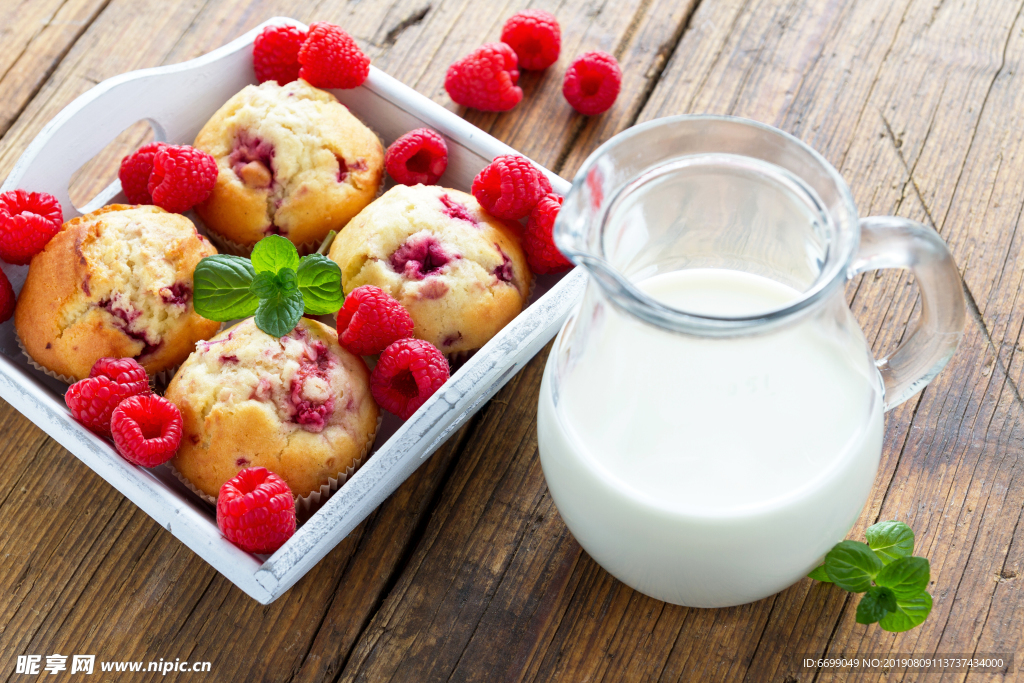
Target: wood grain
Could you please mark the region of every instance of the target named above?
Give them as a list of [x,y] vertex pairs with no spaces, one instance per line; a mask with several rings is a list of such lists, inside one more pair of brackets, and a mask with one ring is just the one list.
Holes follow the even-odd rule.
[[[6,48],[0,62],[0,174],[7,172],[27,144],[59,109],[104,77],[201,55],[275,14],[336,21],[348,29],[383,69],[568,178],[602,141],[636,122],[679,113],[705,112],[746,116],[779,126],[813,145],[844,174],[863,214],[898,214],[932,225],[949,242],[963,274],[971,311],[961,350],[931,387],[890,414],[876,486],[853,536],[877,518],[902,518],[918,532],[918,552],[932,559],[934,613],[921,628],[898,636],[853,623],[854,602],[836,588],[805,581],[765,601],[726,610],[692,610],[648,599],[613,579],[582,552],[564,526],[548,494],[536,455],[536,396],[546,351],[533,360],[482,412],[289,593],[268,608],[256,605],[6,404],[0,413],[0,672],[13,672],[17,654],[95,651],[100,659],[186,658],[213,662],[213,671],[232,680],[474,680],[826,681],[845,676],[801,668],[794,653],[1013,652],[1022,660],[1023,481],[1020,385],[1024,375],[1021,244],[1022,185],[1021,78],[1024,38],[1020,0],[638,0],[621,3],[581,0],[540,3],[563,23],[563,50],[558,64],[541,74],[523,72],[524,102],[509,114],[485,114],[456,108],[442,91],[444,68],[482,42],[497,39],[503,19],[526,4],[518,1],[402,0],[381,3],[197,1],[171,5],[150,0],[41,1],[0,6]],[[911,278],[898,273],[868,274],[849,285],[848,298],[878,356],[897,345],[918,313],[919,299]],[[561,73],[576,53],[592,49],[612,51],[625,67],[622,94],[611,111],[595,119],[576,116],[560,97]],[[924,677],[895,671],[857,676],[857,680],[973,680],[974,676]],[[113,169],[120,146],[83,171],[83,187]],[[119,142],[127,150],[143,138],[131,133]]]

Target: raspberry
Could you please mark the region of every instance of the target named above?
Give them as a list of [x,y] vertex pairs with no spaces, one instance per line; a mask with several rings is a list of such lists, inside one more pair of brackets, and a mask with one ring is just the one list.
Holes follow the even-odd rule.
[[351,89],[361,85],[368,77],[370,60],[362,51],[351,36],[338,26],[327,22],[315,22],[310,26],[309,33],[298,54],[298,60],[302,66],[298,75],[312,85],[321,88]]
[[146,467],[154,467],[168,461],[176,454],[182,435],[182,417],[176,405],[163,397],[151,394],[141,394],[124,399],[112,412],[110,427],[115,445],[119,453],[129,462]]
[[346,296],[343,307],[338,314],[337,326],[339,341],[346,349],[358,355],[372,355],[380,353],[395,341],[408,337],[412,334],[414,323],[408,311],[397,301],[380,288],[370,285],[362,285]]
[[207,198],[215,186],[218,173],[217,162],[211,155],[187,145],[175,146],[168,145],[156,153],[153,160],[153,170],[148,183],[148,188],[154,204],[170,212],[181,213],[190,209]]
[[282,85],[297,80],[299,76],[300,66],[298,58],[299,51],[307,37],[307,33],[296,26],[267,26],[255,39],[253,49],[253,62],[255,74],[260,83],[273,80]]
[[547,11],[531,9],[516,13],[505,22],[500,40],[508,45],[517,53],[519,66],[529,70],[544,70],[556,62],[559,55],[561,42],[560,27],[555,16]]
[[543,173],[524,157],[513,155],[502,155],[497,157],[475,177],[471,190],[472,194],[486,211],[495,217],[511,220],[518,220],[528,215],[541,197],[552,191],[551,184]]
[[419,128],[403,135],[388,147],[385,157],[385,164],[388,174],[397,182],[404,185],[413,185],[421,183],[427,185],[435,185],[447,167],[448,153],[446,142],[441,135],[428,128]]
[[407,419],[449,379],[449,364],[440,351],[429,342],[418,339],[403,339],[393,343],[383,351],[370,377],[371,393],[379,405],[403,419]]
[[13,288],[8,278],[4,272],[0,269],[0,323],[7,322],[13,315],[15,310],[16,298]]
[[142,147],[122,160],[118,175],[124,192],[130,204],[152,204],[153,201],[148,188],[149,179],[153,169],[153,160],[157,153],[169,145],[161,142],[153,142]]
[[15,190],[0,194],[0,258],[11,264],[27,265],[34,255],[42,251],[53,236],[61,229],[63,218],[62,210],[59,201],[54,197],[46,193],[27,192],[23,190]]
[[553,241],[552,230],[563,200],[561,196],[550,192],[540,199],[530,215],[523,240],[523,244],[531,271],[537,274],[543,274],[562,271],[572,267],[572,263],[558,250]]
[[516,85],[519,77],[518,59],[512,48],[503,43],[487,43],[448,67],[445,79],[445,88],[454,103],[484,111],[508,111],[521,101],[524,92]]
[[229,541],[247,552],[267,554],[275,552],[294,534],[296,527],[296,516],[293,496],[286,482],[279,476],[262,467],[245,468],[221,487],[217,501],[217,523],[220,530]]
[[114,411],[123,400],[133,396],[150,393],[146,371],[133,359],[102,358],[94,364],[89,377],[71,385],[65,395],[65,401],[74,418],[101,436],[111,437],[111,418]]
[[93,366],[90,373],[90,377],[97,377],[104,376],[132,390],[132,395],[150,392],[148,378],[146,371],[134,358],[101,358]]
[[601,114],[613,105],[620,91],[622,72],[615,57],[605,52],[595,51],[585,53],[572,62],[565,74],[563,84],[563,95],[569,103],[577,112],[589,116]]

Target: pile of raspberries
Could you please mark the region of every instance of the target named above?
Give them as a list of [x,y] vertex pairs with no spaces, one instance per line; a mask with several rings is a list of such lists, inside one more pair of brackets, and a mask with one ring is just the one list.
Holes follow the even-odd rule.
[[[446,73],[445,88],[452,100],[458,104],[484,111],[509,111],[523,99],[523,92],[517,85],[520,68],[539,71],[547,69],[558,60],[561,44],[560,27],[555,16],[546,11],[532,9],[518,12],[505,22],[501,36],[501,42],[485,44],[451,65]],[[580,114],[593,116],[603,113],[613,105],[620,91],[622,75],[616,57],[603,51],[590,51],[582,54],[572,61],[564,76],[562,92],[569,104]]]

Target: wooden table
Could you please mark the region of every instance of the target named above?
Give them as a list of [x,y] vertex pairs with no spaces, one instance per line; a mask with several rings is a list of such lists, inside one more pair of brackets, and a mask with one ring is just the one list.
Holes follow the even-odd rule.
[[[560,519],[545,486],[536,451],[535,415],[544,351],[386,502],[285,596],[266,608],[253,602],[10,406],[0,406],[0,679],[13,681],[17,655],[95,653],[98,659],[211,661],[213,680],[322,681],[620,681],[829,681],[833,672],[802,667],[793,655],[1014,652],[1024,656],[1024,525],[1024,406],[1019,389],[1024,373],[1021,216],[1024,198],[1024,0],[565,0],[547,4],[563,24],[562,58],[544,74],[523,74],[524,102],[502,116],[459,110],[467,119],[569,179],[595,146],[634,123],[681,112],[727,113],[753,118],[791,132],[822,152],[849,181],[862,214],[899,214],[934,226],[949,243],[965,280],[969,313],[963,342],[951,364],[925,391],[889,414],[881,466],[872,496],[852,538],[877,519],[903,519],[917,531],[918,553],[931,559],[934,611],[924,625],[901,636],[857,624],[846,592],[807,580],[761,602],[723,610],[685,609],[644,597],[613,579],[582,552]],[[379,67],[452,109],[442,86],[446,66],[483,42],[498,39],[502,22],[524,3],[501,0],[285,1],[261,0],[5,0],[0,6],[0,178],[46,122],[75,97],[108,76],[203,55],[273,15],[338,22],[353,34]],[[847,295],[877,355],[893,348],[913,320],[920,298],[908,277],[891,273],[851,282]],[[574,56],[590,48],[614,52],[624,68],[623,90],[613,110],[592,120],[573,114],[560,94],[562,72]],[[109,182],[120,156],[139,140],[133,128],[79,179],[78,196]],[[897,671],[858,674],[856,681],[1002,679],[962,673],[937,678]],[[152,674],[122,674],[126,680],[149,680]]]

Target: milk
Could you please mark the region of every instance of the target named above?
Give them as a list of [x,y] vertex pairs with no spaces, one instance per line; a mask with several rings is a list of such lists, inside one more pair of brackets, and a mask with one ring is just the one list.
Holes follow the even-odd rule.
[[[725,339],[688,336],[661,330],[603,304],[582,349],[574,353],[574,366],[558,385],[558,408],[551,397],[556,353],[550,355],[541,390],[537,423],[541,461],[554,500],[566,524],[588,553],[616,577],[649,595],[678,604],[713,607],[745,603],[770,595],[800,579],[854,524],[873,482],[881,449],[883,419],[880,381],[861,335],[837,291],[834,302],[778,331]],[[649,296],[673,308],[704,315],[745,316],[779,308],[801,296],[795,289],[755,274],[719,269],[692,269],[657,275],[637,284]]]

